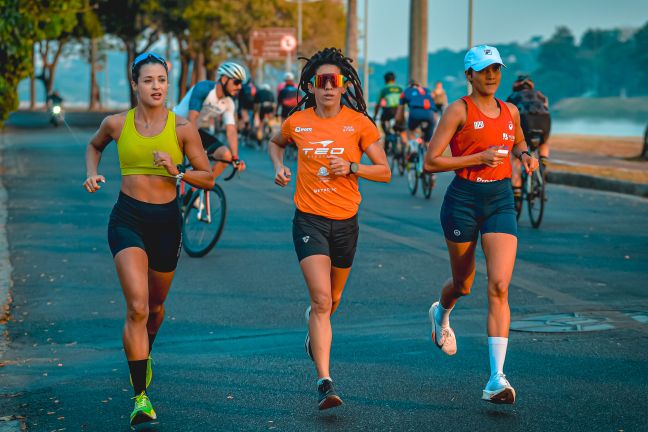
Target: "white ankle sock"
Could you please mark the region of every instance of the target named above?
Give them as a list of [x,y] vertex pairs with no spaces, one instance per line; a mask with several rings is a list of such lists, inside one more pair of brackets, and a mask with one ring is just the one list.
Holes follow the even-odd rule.
[[435,321],[443,328],[449,327],[449,315],[453,308],[447,309],[443,308],[440,301],[434,315]]
[[500,337],[488,337],[489,355],[490,363],[491,377],[498,373],[503,373],[503,368],[505,360],[508,342],[508,338]]
[[317,385],[318,387],[324,382],[322,381],[328,380],[332,382],[332,380],[328,375],[327,377],[323,377],[317,380]]

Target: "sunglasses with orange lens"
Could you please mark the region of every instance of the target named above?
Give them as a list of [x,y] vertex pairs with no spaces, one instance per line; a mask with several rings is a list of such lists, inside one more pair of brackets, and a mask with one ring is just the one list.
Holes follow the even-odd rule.
[[326,83],[330,81],[332,88],[341,88],[347,80],[345,76],[341,74],[320,74],[314,76],[312,81],[313,85],[317,88],[323,89],[326,87]]

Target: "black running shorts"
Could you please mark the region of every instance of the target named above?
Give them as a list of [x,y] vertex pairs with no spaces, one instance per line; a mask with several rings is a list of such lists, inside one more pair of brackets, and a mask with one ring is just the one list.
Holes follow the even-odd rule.
[[342,220],[335,220],[324,217],[303,212],[296,210],[293,222],[293,239],[296,253],[299,261],[313,255],[324,255],[329,256],[333,267],[342,268],[351,268],[356,249],[359,231],[357,215],[351,218]]
[[113,257],[122,250],[131,247],[138,247],[145,251],[149,260],[149,268],[159,272],[170,272],[175,270],[181,249],[181,233],[182,219],[176,198],[167,204],[152,204],[140,201],[120,192],[119,198],[111,213],[108,226],[108,240]]

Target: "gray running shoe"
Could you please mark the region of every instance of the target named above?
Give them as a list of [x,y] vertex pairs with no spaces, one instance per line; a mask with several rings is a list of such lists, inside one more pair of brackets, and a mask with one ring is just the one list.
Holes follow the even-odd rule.
[[481,399],[495,404],[515,404],[516,394],[514,389],[510,384],[503,373],[497,373],[491,377],[484,390]]
[[436,346],[448,355],[454,355],[457,351],[457,346],[454,331],[449,326],[444,328],[437,324],[435,317],[435,311],[439,306],[439,302],[434,302],[429,310],[429,317],[432,327],[432,339]]
[[332,381],[325,379],[318,387],[318,404],[320,410],[324,410],[338,406],[342,404],[343,402],[335,390]]

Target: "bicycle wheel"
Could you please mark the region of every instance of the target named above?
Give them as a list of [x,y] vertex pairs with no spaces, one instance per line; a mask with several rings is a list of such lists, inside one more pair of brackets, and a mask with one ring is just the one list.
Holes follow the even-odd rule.
[[216,183],[213,189],[207,191],[203,190],[199,190],[195,191],[188,203],[184,217],[184,221],[182,230],[184,247],[185,251],[189,256],[196,257],[201,257],[207,254],[216,244],[222,234],[226,218],[226,202],[225,195],[221,187]]
[[545,198],[545,178],[543,169],[539,168],[530,175],[529,180],[529,184],[530,186],[527,197],[528,207],[528,211],[531,223],[534,228],[538,228],[541,224],[544,212]]
[[416,165],[415,158],[411,158],[413,159],[407,164],[407,176],[408,188],[411,195],[415,195],[417,191],[418,187],[418,174],[416,169]]
[[430,173],[425,172],[421,174],[421,182],[423,194],[426,199],[430,199],[431,195],[433,189],[435,184],[435,180],[434,175]]

